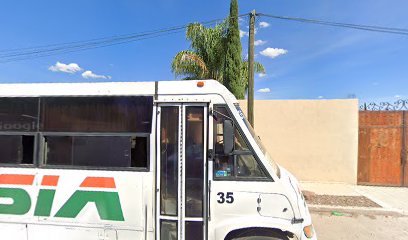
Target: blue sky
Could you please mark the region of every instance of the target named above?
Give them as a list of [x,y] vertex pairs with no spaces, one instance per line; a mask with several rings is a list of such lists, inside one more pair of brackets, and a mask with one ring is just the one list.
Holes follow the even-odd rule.
[[[355,95],[362,101],[394,101],[400,98],[408,98],[408,36],[378,33],[293,22],[260,17],[257,21],[258,30],[255,39],[265,41],[264,45],[256,46],[256,60],[265,65],[267,72],[266,76],[256,76],[255,90],[270,88],[270,92],[256,92],[256,99],[331,99],[346,98],[350,95]],[[184,0],[116,1],[99,0],[65,1],[17,1],[3,0],[0,10],[0,50],[20,48],[84,40],[109,36],[147,31],[182,25],[196,21],[204,21],[227,17],[229,10],[229,0],[188,1]],[[157,38],[104,48],[9,63],[0,63],[0,82],[72,82],[95,81],[147,81],[176,79],[170,69],[170,61],[177,52],[188,48],[189,44],[185,39],[184,32]],[[240,13],[247,13],[254,9],[258,12],[277,15],[309,18],[340,22],[408,28],[408,2],[403,0],[361,0],[357,1],[333,0],[296,1],[278,0],[239,0]],[[74,73],[66,73],[49,69],[58,62],[65,64],[76,63],[81,70]],[[261,54],[266,48],[275,48],[265,51],[271,53],[285,53],[273,58]],[[248,40],[247,36],[242,36],[243,54],[247,52]],[[244,17],[240,27],[242,31],[247,31],[248,19]],[[260,22],[266,22],[267,27],[260,28]]]

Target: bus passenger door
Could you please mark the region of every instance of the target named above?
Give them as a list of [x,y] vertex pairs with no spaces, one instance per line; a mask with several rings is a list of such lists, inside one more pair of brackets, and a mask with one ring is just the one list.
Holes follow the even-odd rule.
[[206,238],[206,207],[206,170],[207,134],[208,109],[206,104],[164,104],[158,106],[157,151],[157,219],[156,225],[157,233],[157,239],[164,240],[202,240]]

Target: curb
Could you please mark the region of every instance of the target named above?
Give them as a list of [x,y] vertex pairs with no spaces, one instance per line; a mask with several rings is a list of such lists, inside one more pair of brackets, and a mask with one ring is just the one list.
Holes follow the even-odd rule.
[[371,215],[369,216],[378,215],[386,216],[401,217],[406,217],[408,216],[408,212],[399,209],[385,208],[376,208],[362,207],[358,207],[346,206],[348,207],[341,206],[319,205],[308,204],[308,207],[311,213],[326,213],[339,212],[350,215]]

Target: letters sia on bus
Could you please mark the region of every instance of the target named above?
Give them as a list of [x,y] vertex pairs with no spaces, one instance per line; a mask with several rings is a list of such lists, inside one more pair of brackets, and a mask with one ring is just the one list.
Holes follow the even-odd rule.
[[[75,192],[70,196],[54,216],[51,216],[51,211],[54,201],[54,197],[58,187],[59,176],[51,175],[45,175],[42,178],[37,200],[35,204],[34,216],[66,218],[76,218],[83,208],[90,202],[94,203],[100,219],[114,221],[124,221],[123,214],[118,192],[114,191],[102,191],[105,189],[116,190],[116,186],[114,178],[110,177],[86,177]],[[19,215],[25,215],[31,210],[34,200],[23,186],[33,186],[36,175],[10,174],[0,174],[0,198],[11,199],[12,203],[0,203],[0,214]],[[101,190],[94,191],[95,188]]]

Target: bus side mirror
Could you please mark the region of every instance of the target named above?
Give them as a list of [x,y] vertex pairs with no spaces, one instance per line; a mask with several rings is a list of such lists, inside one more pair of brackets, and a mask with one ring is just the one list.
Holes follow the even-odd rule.
[[233,152],[234,148],[234,128],[232,120],[226,119],[225,119],[223,123],[223,138],[224,154],[227,155],[231,154]]

